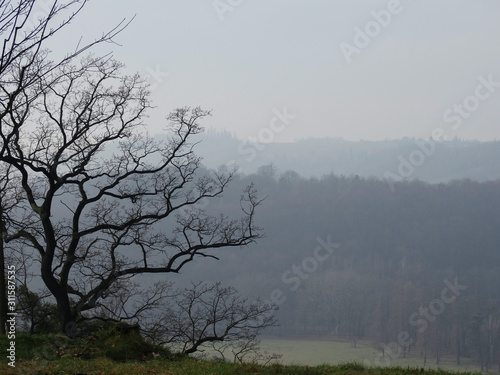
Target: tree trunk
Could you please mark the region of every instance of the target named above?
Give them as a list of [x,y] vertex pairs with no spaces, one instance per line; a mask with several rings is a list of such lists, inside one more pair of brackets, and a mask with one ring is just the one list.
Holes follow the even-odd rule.
[[52,291],[56,299],[59,312],[60,316],[61,326],[61,331],[66,335],[72,338],[78,335],[75,329],[75,324],[76,318],[73,313],[71,307],[69,300],[68,295],[60,289],[56,292]]
[[47,273],[42,265],[42,278],[45,284],[56,299],[57,305],[59,311],[61,326],[61,332],[66,335],[70,337],[75,337],[76,333],[74,328],[75,320],[75,314],[73,314],[69,298],[67,291],[62,288],[53,276],[51,272]]

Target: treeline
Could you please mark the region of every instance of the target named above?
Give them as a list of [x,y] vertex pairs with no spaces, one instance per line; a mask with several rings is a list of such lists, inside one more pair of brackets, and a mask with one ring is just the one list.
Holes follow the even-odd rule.
[[481,142],[469,140],[451,139],[441,142],[411,138],[377,141],[350,141],[339,139],[324,138],[303,140],[290,143],[254,143],[240,140],[228,133],[209,132],[198,135],[202,143],[197,145],[197,152],[204,157],[204,163],[213,169],[229,161],[235,161],[246,174],[255,173],[261,165],[273,162],[281,171],[292,170],[306,177],[318,177],[331,173],[348,175],[355,174],[365,177],[374,176],[382,179],[390,176],[416,178],[433,183],[444,182],[454,179],[471,178],[478,181],[484,181],[500,178],[500,141]]
[[486,370],[500,364],[500,180],[481,183],[470,180],[462,180],[433,185],[417,181],[396,183],[394,192],[384,180],[329,175],[316,179],[306,179],[291,171],[279,173],[270,165],[260,168],[257,174],[239,176],[224,199],[215,204],[220,208],[235,198],[234,194],[251,181],[255,183],[261,195],[267,197],[257,216],[258,224],[264,227],[267,237],[243,251],[228,251],[219,262],[194,265],[187,277],[223,280],[236,286],[251,296],[260,296],[280,304],[280,326],[269,333],[282,336],[305,336],[316,335],[349,339],[354,346],[358,340],[369,340],[382,351],[391,343],[397,343],[401,355],[420,355],[428,360],[439,363],[443,356],[453,356],[458,364],[465,357],[472,358]]

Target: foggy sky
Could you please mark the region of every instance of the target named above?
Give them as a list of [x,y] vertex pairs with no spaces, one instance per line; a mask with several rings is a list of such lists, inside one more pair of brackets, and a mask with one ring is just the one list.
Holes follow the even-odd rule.
[[[500,139],[500,2],[493,0],[418,0],[385,1],[319,0],[314,1],[282,0],[143,0],[101,0],[90,2],[54,49],[75,45],[81,37],[88,41],[124,19],[136,18],[115,40],[122,46],[104,45],[97,52],[113,51],[116,58],[126,64],[129,72],[140,72],[152,85],[152,98],[156,107],[148,121],[152,133],[161,131],[166,113],[179,106],[199,106],[213,110],[213,117],[202,125],[232,132],[242,139],[252,138],[262,141],[286,142],[311,137],[336,137],[351,140],[375,140],[400,138],[404,136],[429,138],[437,128],[449,138],[488,140]],[[278,115],[286,109],[289,116],[283,123]]]

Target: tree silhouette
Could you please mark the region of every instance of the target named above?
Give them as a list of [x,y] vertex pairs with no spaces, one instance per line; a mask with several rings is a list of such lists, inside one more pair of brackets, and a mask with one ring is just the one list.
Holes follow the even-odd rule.
[[[111,41],[118,29],[114,29],[95,42],[77,50],[58,62],[51,61],[49,52],[41,48],[44,41],[70,22],[87,1],[71,1],[61,6],[56,0],[49,14],[30,30],[27,21],[34,7],[34,1],[20,1],[15,8],[8,0],[0,4],[4,16],[0,21],[0,32],[5,38],[0,67],[0,148],[0,164],[9,168],[21,191],[3,239],[32,249],[32,257],[38,260],[39,275],[57,302],[63,331],[72,336],[75,322],[92,315],[105,301],[121,282],[142,274],[177,273],[185,265],[197,257],[215,257],[213,252],[219,248],[243,246],[251,243],[261,236],[260,229],[254,223],[255,208],[261,203],[252,185],[246,189],[241,199],[241,218],[231,219],[224,215],[211,215],[196,205],[200,200],[220,196],[233,177],[233,171],[201,173],[200,158],[194,154],[190,138],[203,130],[198,122],[211,113],[198,108],[183,108],[173,111],[167,118],[168,140],[160,140],[145,134],[143,121],[150,107],[148,85],[139,75],[128,76],[121,73],[123,65],[109,56],[79,56],[98,42]],[[54,29],[50,27],[55,17],[76,6],[76,10]],[[10,184],[4,190],[14,189]],[[167,233],[165,226],[173,230]]]

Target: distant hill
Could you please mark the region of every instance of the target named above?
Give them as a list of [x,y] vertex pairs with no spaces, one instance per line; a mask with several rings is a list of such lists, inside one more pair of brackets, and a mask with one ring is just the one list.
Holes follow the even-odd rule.
[[291,169],[303,177],[318,177],[332,173],[339,175],[400,179],[419,179],[430,183],[445,182],[456,179],[468,178],[481,182],[500,178],[500,141],[492,142],[464,141],[457,139],[438,144],[431,140],[423,140],[407,138],[397,140],[352,142],[338,139],[311,139],[288,143],[251,143],[239,140],[227,132],[208,131],[199,136],[201,141],[196,147],[197,154],[203,157],[204,164],[210,168],[216,168],[221,165],[235,163],[243,174],[255,173],[260,166],[272,163],[280,173]]

